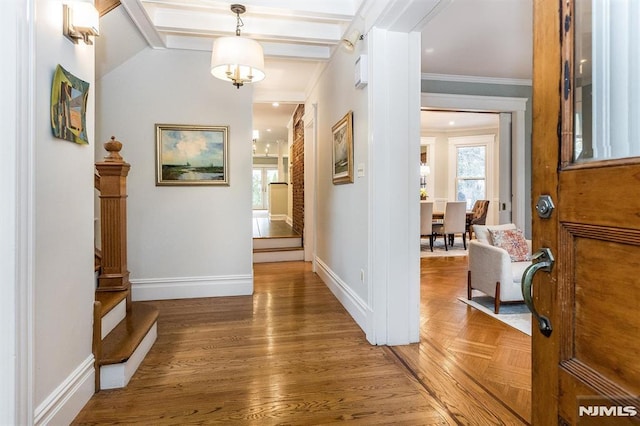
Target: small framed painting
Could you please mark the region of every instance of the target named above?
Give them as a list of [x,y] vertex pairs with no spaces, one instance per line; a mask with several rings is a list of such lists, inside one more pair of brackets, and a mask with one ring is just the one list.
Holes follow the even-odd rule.
[[332,169],[333,183],[336,184],[353,183],[353,114],[350,110],[346,115],[337,122],[332,128],[332,154],[333,163],[332,161],[333,171]]
[[166,186],[229,185],[228,150],[228,142],[229,126],[178,125],[172,124],[156,124],[156,186]]
[[54,75],[52,86],[51,99],[51,122],[53,134],[55,137],[79,144],[89,144],[86,127],[86,108],[89,88],[90,84],[76,77],[67,71],[62,66],[57,65]]

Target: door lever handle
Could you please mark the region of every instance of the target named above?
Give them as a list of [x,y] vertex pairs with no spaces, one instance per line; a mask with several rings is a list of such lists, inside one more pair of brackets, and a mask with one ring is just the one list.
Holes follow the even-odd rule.
[[540,270],[547,272],[551,271],[555,261],[550,249],[546,248],[542,248],[532,256],[533,263],[524,270],[521,282],[521,289],[523,296],[526,305],[538,322],[538,326],[542,334],[547,337],[551,336],[552,330],[551,321],[546,317],[538,314],[537,310],[535,308],[532,296],[532,286],[533,276]]

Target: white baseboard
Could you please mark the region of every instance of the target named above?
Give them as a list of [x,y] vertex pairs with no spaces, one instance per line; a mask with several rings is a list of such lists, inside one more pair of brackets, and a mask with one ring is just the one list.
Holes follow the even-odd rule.
[[35,409],[34,416],[34,425],[69,425],[72,421],[95,393],[95,381],[94,358],[91,354]]
[[338,277],[336,273],[329,268],[322,260],[316,257],[317,273],[323,281],[348,312],[361,329],[367,333],[367,318],[372,316],[369,315],[370,309],[364,301],[349,288],[347,284]]
[[270,212],[269,217],[269,219],[272,221],[286,221],[287,219],[287,215],[285,214],[271,214]]
[[185,277],[150,279],[139,279],[131,280],[132,288],[132,301],[138,301],[159,300],[193,298],[249,295],[253,294],[253,275],[235,275],[233,276],[189,277]]
[[118,364],[107,365],[100,367],[100,386],[101,390],[108,389],[122,388],[126,386],[153,345],[157,338],[157,321],[147,333],[147,334],[126,362]]
[[289,226],[293,226],[293,224],[292,217],[288,216],[287,216],[285,221]]

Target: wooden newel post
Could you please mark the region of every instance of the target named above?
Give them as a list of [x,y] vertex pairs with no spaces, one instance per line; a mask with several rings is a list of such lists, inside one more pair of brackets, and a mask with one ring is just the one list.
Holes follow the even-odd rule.
[[[100,200],[102,255],[102,264],[101,273],[98,278],[98,291],[115,291],[130,290],[129,273],[127,265],[127,218],[126,201],[127,197],[126,178],[130,169],[130,164],[126,163],[119,153],[122,147],[122,143],[112,138],[103,145],[109,153],[103,162],[96,163],[96,168],[100,177]],[[127,299],[130,306],[130,293]]]

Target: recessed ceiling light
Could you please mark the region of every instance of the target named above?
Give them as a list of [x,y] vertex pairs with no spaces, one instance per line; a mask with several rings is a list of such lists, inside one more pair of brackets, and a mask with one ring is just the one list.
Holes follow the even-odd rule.
[[425,54],[430,54],[435,52],[435,49],[431,47],[430,48],[426,48],[424,51]]
[[451,126],[455,125],[455,121],[451,120],[453,121],[449,121],[449,125]]
[[269,128],[265,130],[268,132],[271,132],[271,129]]
[[273,102],[272,105],[274,107],[279,107],[280,104],[277,102]]

